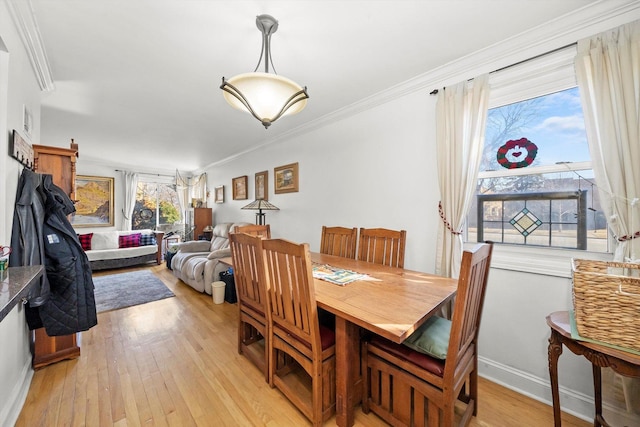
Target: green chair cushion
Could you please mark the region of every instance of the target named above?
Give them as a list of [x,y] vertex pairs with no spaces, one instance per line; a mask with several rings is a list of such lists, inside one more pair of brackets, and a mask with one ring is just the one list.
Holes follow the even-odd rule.
[[445,359],[447,354],[451,325],[451,321],[438,316],[432,316],[402,343],[404,345],[414,350],[431,356],[438,359]]

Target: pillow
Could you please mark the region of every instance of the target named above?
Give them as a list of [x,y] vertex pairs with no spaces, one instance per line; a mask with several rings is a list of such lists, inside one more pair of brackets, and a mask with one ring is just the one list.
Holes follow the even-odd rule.
[[105,231],[103,232],[94,232],[92,239],[92,250],[119,249],[118,232],[116,231]]
[[206,258],[210,260],[214,259],[231,256],[231,249],[229,248],[222,248],[224,249],[219,249],[212,252]]
[[141,234],[140,241],[140,246],[157,245],[157,242],[154,234]]
[[134,233],[136,234],[123,235],[119,236],[119,248],[127,248],[136,247],[140,246],[140,242],[141,234],[139,233]]
[[78,238],[82,247],[83,251],[87,251],[92,249],[92,239],[93,233],[88,233],[86,234],[78,234]]
[[448,349],[451,326],[451,321],[438,316],[432,316],[402,343],[412,349],[419,352],[433,357],[439,359],[445,359]]

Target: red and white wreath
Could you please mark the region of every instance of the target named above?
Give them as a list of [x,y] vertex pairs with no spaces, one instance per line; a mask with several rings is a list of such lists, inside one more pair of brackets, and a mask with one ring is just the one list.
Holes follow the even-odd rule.
[[518,140],[508,140],[505,144],[498,148],[497,155],[497,160],[500,165],[507,169],[522,168],[531,165],[535,158],[538,150],[537,146],[526,138],[522,138]]

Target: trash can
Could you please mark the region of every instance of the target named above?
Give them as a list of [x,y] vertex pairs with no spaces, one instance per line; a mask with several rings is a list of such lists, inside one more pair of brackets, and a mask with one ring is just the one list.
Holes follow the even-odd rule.
[[225,296],[225,289],[226,285],[225,282],[221,281],[216,281],[212,283],[212,293],[213,303],[216,304],[221,304],[224,302]]
[[237,297],[234,279],[233,270],[229,269],[228,271],[222,272],[219,275],[221,280],[226,284],[225,289],[225,293],[224,300],[229,303],[237,303]]

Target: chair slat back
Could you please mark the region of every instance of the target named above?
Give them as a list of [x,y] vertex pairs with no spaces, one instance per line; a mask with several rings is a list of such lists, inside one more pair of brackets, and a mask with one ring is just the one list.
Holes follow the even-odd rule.
[[264,313],[267,317],[267,283],[264,268],[262,245],[262,238],[260,237],[242,233],[231,233],[229,236],[234,269],[234,277],[239,305],[241,310],[246,306],[251,307],[253,310]]
[[357,235],[357,228],[335,227],[329,227],[323,226],[321,239],[320,252],[324,254],[333,255],[348,258],[355,259],[356,255]]
[[370,262],[395,267],[404,268],[404,260],[406,237],[406,231],[402,230],[398,231],[381,228],[361,228],[360,231],[358,255],[358,260]]
[[[471,347],[476,345],[482,312],[493,247],[493,243],[483,243],[470,250],[463,253],[453,314],[446,366],[454,368],[458,364],[458,360],[464,357]],[[476,352],[475,347],[471,351]]]
[[265,225],[255,225],[235,226],[235,233],[243,233],[262,237],[267,239],[271,239],[270,225],[269,224]]
[[297,337],[300,341],[304,341],[309,343],[314,352],[321,351],[318,319],[313,278],[308,243],[298,244],[281,239],[263,240],[266,266],[265,270],[268,277],[269,287],[268,293],[274,334],[278,333],[279,328]]

